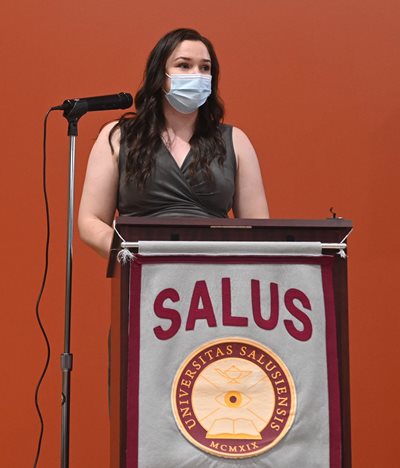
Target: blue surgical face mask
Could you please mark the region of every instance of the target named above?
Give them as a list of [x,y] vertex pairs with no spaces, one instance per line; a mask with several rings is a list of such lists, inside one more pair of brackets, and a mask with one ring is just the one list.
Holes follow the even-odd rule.
[[212,79],[211,75],[199,74],[175,74],[167,75],[171,80],[170,92],[165,93],[166,98],[172,107],[173,107],[179,112],[186,114],[192,113],[205,103],[211,92],[211,83]]

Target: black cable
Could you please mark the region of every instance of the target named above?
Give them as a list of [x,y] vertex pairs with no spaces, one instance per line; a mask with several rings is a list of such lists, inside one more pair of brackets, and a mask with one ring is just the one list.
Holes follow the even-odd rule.
[[35,398],[34,398],[36,410],[40,421],[40,430],[35,460],[33,466],[36,468],[39,460],[44,430],[44,422],[40,408],[38,397],[41,384],[47,372],[51,355],[51,347],[40,317],[40,304],[42,297],[45,288],[48,270],[49,260],[50,230],[50,217],[46,183],[46,151],[47,129],[47,120],[50,113],[53,109],[50,109],[46,114],[44,121],[43,146],[43,193],[45,205],[46,219],[46,228],[45,261],[42,282],[36,305],[36,318],[44,339],[46,347],[46,358],[44,367],[35,390]]

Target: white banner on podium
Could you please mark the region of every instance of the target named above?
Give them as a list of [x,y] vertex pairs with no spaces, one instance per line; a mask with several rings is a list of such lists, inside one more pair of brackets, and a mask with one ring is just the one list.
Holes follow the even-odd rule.
[[226,255],[155,255],[153,249],[150,255],[137,255],[131,266],[131,284],[129,334],[127,424],[127,468],[152,468],[203,467],[336,468],[340,468],[340,421],[335,320],[331,270],[332,258],[312,253],[308,256],[280,253],[241,255],[235,250],[234,256]]

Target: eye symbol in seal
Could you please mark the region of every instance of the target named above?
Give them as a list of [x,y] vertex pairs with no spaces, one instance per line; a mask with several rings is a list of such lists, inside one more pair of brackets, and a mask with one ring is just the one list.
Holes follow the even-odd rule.
[[255,341],[239,337],[229,337],[203,344],[188,356],[181,365],[174,379],[171,395],[172,408],[175,420],[184,437],[201,450],[214,455],[229,458],[241,458],[255,456],[265,452],[280,442],[290,429],[294,419],[296,408],[296,392],[291,374],[281,359],[271,350],[262,344]]

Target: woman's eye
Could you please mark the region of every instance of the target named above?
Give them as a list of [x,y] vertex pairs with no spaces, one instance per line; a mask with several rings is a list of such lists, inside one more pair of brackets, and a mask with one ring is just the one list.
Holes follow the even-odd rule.
[[189,65],[186,63],[180,63],[179,65],[178,63],[178,68],[182,68],[187,69],[189,68]]
[[202,68],[203,71],[208,72],[210,71],[211,67],[208,65],[204,65]]

